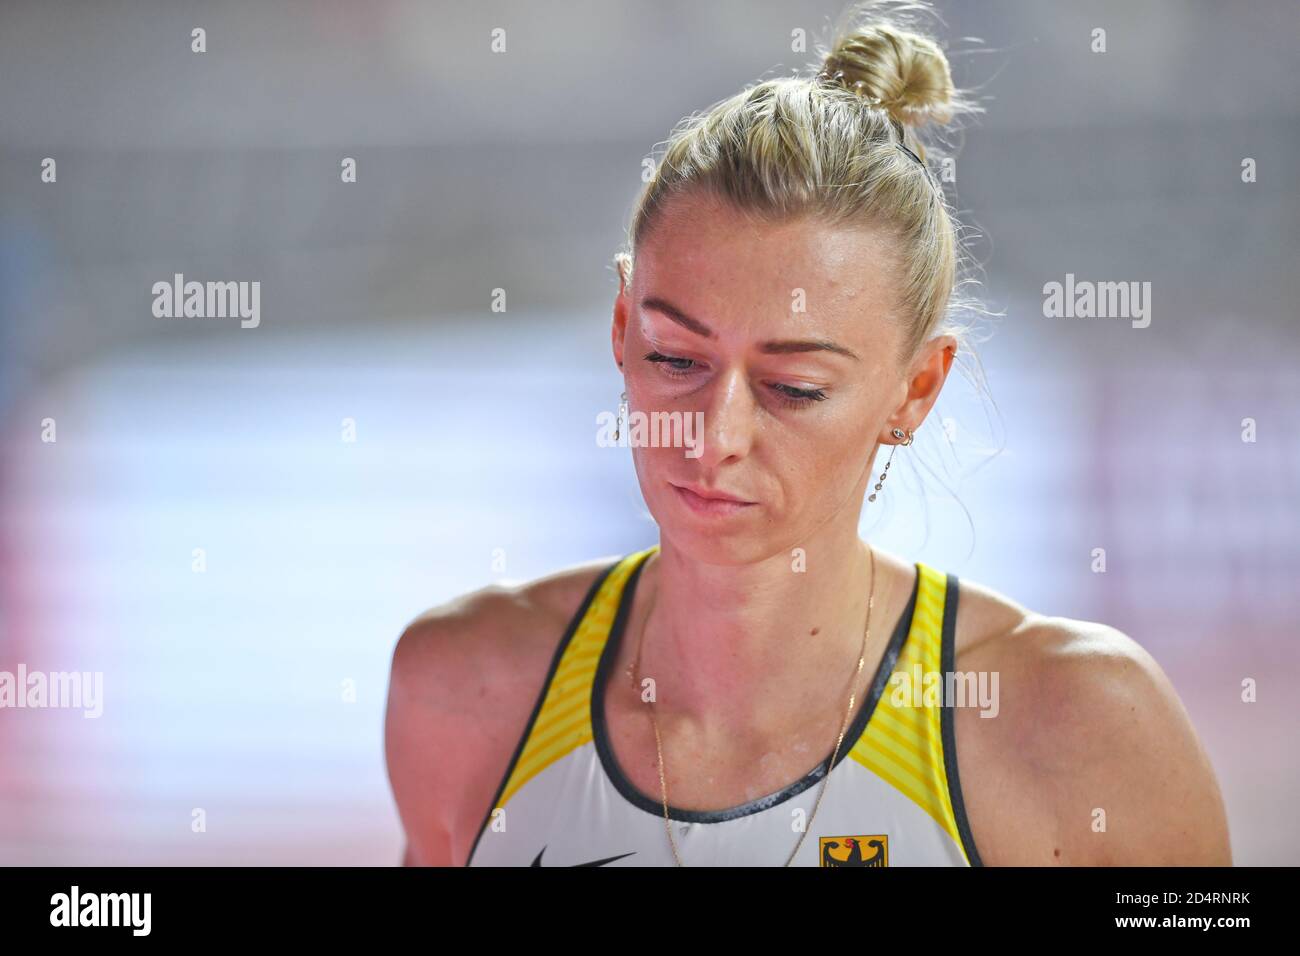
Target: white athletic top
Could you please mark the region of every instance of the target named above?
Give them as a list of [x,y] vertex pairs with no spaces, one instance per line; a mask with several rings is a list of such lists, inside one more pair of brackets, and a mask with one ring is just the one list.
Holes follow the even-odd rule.
[[[622,558],[597,577],[556,651],[536,704],[469,856],[469,866],[673,866],[661,800],[633,788],[614,758],[605,726],[603,693],[626,622],[640,569],[658,545]],[[939,694],[903,694],[890,676],[902,672],[914,680],[922,674],[951,672],[958,582],[918,562],[916,583],[869,688],[869,695],[848,729],[816,815],[792,866],[980,866],[963,807],[955,757],[952,706],[943,706]],[[685,865],[744,866],[784,865],[811,813],[831,756],[829,752],[816,767],[781,790],[730,809],[709,812],[668,807],[678,851]]]

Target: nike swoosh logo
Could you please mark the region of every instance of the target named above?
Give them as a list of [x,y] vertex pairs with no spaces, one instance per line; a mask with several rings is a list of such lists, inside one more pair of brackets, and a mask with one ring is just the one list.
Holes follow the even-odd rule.
[[[580,866],[589,867],[602,866],[635,854],[631,852],[607,858],[584,863],[576,864],[573,866]],[[542,866],[542,857],[547,847],[544,846],[530,866]]]

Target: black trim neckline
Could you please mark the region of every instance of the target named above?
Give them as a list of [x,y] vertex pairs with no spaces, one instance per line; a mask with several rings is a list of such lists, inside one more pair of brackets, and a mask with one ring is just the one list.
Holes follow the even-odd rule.
[[[628,780],[614,755],[608,736],[604,713],[604,692],[608,674],[613,665],[631,607],[637,581],[647,561],[648,555],[636,567],[625,582],[614,621],[600,656],[590,698],[591,708],[590,718],[594,742],[602,770],[621,795],[636,807],[660,817],[664,817],[664,806],[643,794]],[[849,727],[832,771],[845,759],[861,737],[893,671],[899,654],[909,634],[920,586],[920,566],[914,565],[915,577],[911,595],[897,623],[870,684],[867,698]],[[775,792],[734,807],[717,810],[688,810],[669,805],[666,811],[670,819],[690,823],[717,823],[749,816],[785,802],[822,780],[832,756],[829,752],[822,761],[805,775]]]
[[[984,865],[977,850],[964,805],[959,776],[955,737],[955,701],[947,700],[941,708],[941,734],[943,754],[950,801],[961,841],[971,866],[980,868]],[[955,633],[959,591],[959,581],[956,575],[948,574],[946,578],[946,591],[941,634],[941,672],[945,675],[953,675],[955,659]]]

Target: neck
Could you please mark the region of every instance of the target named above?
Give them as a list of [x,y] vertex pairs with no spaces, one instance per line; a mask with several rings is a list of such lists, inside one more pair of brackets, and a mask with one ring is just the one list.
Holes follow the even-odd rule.
[[782,552],[755,563],[738,566],[703,565],[665,540],[644,570],[637,589],[648,588],[643,601],[651,607],[629,620],[623,657],[631,663],[642,640],[640,676],[655,678],[656,713],[667,719],[688,722],[705,735],[760,740],[791,733],[792,723],[824,723],[830,712],[844,713],[851,687],[859,707],[894,622],[881,611],[890,606],[885,563],[876,556],[873,609],[863,671],[855,670],[862,650],[872,572],[870,547],[856,535],[856,522],[826,528],[803,547],[802,570],[795,554]]

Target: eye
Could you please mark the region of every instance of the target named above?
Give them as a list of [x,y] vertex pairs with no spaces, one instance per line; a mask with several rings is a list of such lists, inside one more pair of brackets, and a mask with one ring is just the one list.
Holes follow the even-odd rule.
[[[827,397],[825,389],[802,389],[780,383],[768,383],[782,406],[794,409],[806,407],[816,402],[824,401]],[[674,378],[686,377],[700,366],[695,360],[681,357],[671,356],[652,350],[644,356],[644,360],[658,365],[667,376]]]
[[778,383],[774,383],[770,386],[780,399],[781,403],[787,407],[794,408],[805,407],[813,403],[825,400],[827,396],[824,389],[801,389]]
[[682,377],[695,366],[694,360],[690,359],[665,355],[656,351],[651,351],[644,357],[646,361],[658,364],[666,374],[672,377]]

